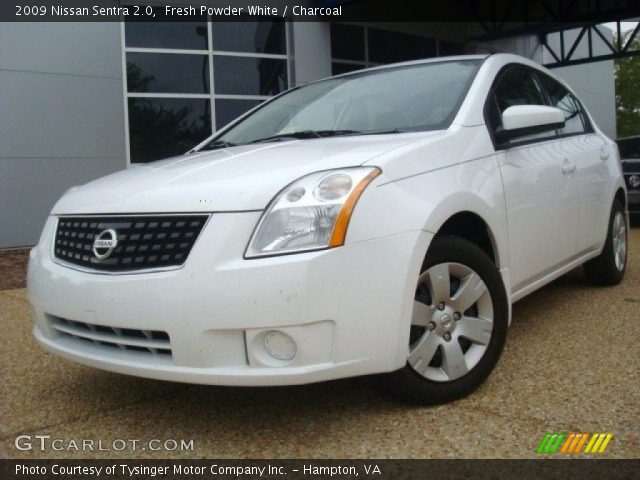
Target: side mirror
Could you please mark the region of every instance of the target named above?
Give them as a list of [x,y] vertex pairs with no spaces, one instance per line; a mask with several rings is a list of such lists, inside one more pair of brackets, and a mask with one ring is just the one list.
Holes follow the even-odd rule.
[[565,124],[565,119],[564,112],[560,109],[554,107],[537,105],[515,105],[507,108],[502,114],[502,123],[503,127],[496,132],[496,138],[499,144],[520,137],[563,128]]

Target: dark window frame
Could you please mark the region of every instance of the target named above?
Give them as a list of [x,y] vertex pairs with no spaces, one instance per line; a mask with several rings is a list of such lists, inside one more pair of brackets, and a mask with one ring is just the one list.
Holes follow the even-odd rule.
[[495,130],[492,126],[490,111],[492,102],[494,98],[496,87],[505,72],[512,68],[519,67],[529,70],[529,72],[540,89],[545,99],[546,106],[552,106],[549,94],[542,81],[540,81],[539,75],[545,75],[557,82],[554,78],[532,66],[521,63],[514,62],[503,65],[493,79],[484,103],[483,111],[483,115],[485,122],[485,126],[490,137],[495,151],[506,150],[534,144],[554,141],[575,136],[587,135],[591,134],[595,131],[591,122],[582,103],[571,90],[560,83],[566,89],[577,104],[580,110],[585,127],[585,131],[581,132],[575,132],[564,134],[556,134],[547,138],[538,138],[519,141],[503,144],[499,143],[496,138]]
[[[549,81],[559,84],[564,89],[567,91],[570,97],[575,103],[579,111],[582,120],[584,131],[582,132],[574,132],[574,134],[583,134],[592,133],[595,131],[588,115],[582,103],[573,92],[560,82],[547,73],[534,69],[535,73],[540,79],[545,78]],[[546,94],[549,100],[550,105],[552,106],[550,95],[546,88],[544,88]],[[540,84],[544,87],[544,82],[540,80]]]

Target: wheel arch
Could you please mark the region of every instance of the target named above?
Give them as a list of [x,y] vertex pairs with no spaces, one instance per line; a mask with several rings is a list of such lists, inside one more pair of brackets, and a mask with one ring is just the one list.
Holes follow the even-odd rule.
[[474,212],[468,210],[464,210],[451,215],[441,226],[435,234],[448,234],[457,236],[466,239],[477,246],[486,253],[496,266],[499,268],[501,260],[495,237],[491,229],[487,223],[481,216]]
[[[470,193],[454,195],[443,201],[430,213],[425,229],[436,236],[442,233],[457,235],[475,244],[487,254],[501,274],[506,295],[509,300],[508,319],[511,324],[511,286],[508,265],[509,261],[508,228],[506,212],[502,203],[490,204],[481,197]],[[425,256],[429,254],[427,249]]]
[[426,223],[425,230],[437,234],[446,233],[459,236],[475,244],[489,256],[499,270],[506,269],[508,262],[508,238],[506,213],[502,204],[491,205],[482,197],[469,193],[453,195],[443,201],[430,213]]
[[627,196],[623,188],[619,187],[616,192],[614,196],[614,201],[616,200],[620,202],[622,205],[625,211],[627,210]]

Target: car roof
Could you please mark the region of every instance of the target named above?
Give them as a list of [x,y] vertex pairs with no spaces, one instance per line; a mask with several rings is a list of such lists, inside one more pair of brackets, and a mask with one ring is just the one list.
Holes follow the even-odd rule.
[[444,56],[400,62],[369,67],[321,79],[316,81],[321,81],[330,78],[339,78],[362,74],[369,72],[382,71],[399,67],[410,66],[434,63],[438,63],[452,61],[477,60],[483,60],[492,55],[490,54],[474,54],[470,55]]

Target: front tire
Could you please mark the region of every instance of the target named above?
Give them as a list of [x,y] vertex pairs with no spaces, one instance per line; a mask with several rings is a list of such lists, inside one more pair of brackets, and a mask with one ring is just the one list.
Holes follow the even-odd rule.
[[387,383],[397,393],[407,400],[422,404],[435,404],[447,402],[466,396],[478,387],[488,376],[496,365],[504,346],[508,324],[508,300],[500,273],[488,255],[474,244],[462,238],[450,235],[439,235],[433,240],[421,270],[414,303],[407,365],[402,369],[387,375]]
[[607,238],[602,253],[597,257],[589,261],[584,264],[584,271],[588,280],[592,283],[598,285],[616,285],[620,283],[624,276],[626,270],[627,256],[628,228],[627,219],[623,205],[616,199],[612,207],[609,223]]

